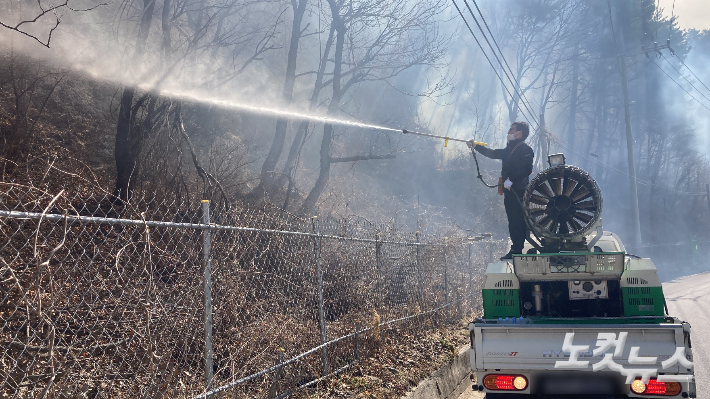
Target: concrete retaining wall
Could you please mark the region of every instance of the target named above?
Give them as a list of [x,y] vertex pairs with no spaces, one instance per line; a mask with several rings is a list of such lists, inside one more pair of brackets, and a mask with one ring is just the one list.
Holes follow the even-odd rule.
[[469,377],[471,372],[470,363],[470,345],[466,345],[458,350],[456,358],[449,363],[445,364],[430,377],[422,381],[411,391],[404,396],[404,399],[449,399],[456,398],[466,389],[467,385],[471,383]]

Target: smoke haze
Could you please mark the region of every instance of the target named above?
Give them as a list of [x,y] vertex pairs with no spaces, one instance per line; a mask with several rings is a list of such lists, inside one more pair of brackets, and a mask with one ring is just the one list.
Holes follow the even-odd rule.
[[[679,6],[672,21],[666,8],[656,11],[654,0],[614,1],[609,11],[605,2],[544,0],[539,2],[480,0],[471,8],[504,65],[499,64],[464,3],[457,0],[466,20],[491,61],[492,67],[451,2],[362,2],[340,7],[338,21],[326,4],[305,2],[291,89],[286,89],[295,11],[290,3],[274,1],[245,2],[220,0],[199,2],[155,1],[148,33],[143,36],[147,2],[112,2],[82,13],[63,9],[61,22],[52,34],[50,48],[9,28],[0,30],[0,45],[5,55],[17,54],[116,88],[110,114],[116,118],[121,90],[131,87],[162,100],[190,104],[193,120],[185,120],[197,148],[209,149],[225,132],[250,145],[248,169],[252,178],[239,195],[261,187],[269,172],[290,176],[266,189],[268,198],[294,212],[313,195],[321,212],[366,215],[380,222],[395,221],[414,229],[443,229],[453,225],[472,233],[493,232],[498,239],[508,236],[501,198],[475,180],[475,169],[466,145],[386,132],[381,128],[419,130],[447,137],[484,141],[496,148],[504,147],[507,128],[513,121],[528,120],[532,130],[528,141],[536,152],[535,172],[547,166],[541,154],[563,152],[569,162],[588,170],[603,190],[605,229],[629,238],[631,210],[622,89],[617,52],[626,52],[643,247],[632,249],[642,255],[660,258],[669,249],[687,254],[686,245],[693,239],[710,244],[708,199],[702,195],[710,178],[706,155],[710,152],[710,138],[704,130],[710,121],[710,74],[705,67],[710,56],[710,36],[704,31],[681,30],[688,12]],[[5,5],[3,24],[30,18],[35,10],[29,6]],[[55,21],[47,16],[26,26],[29,33],[43,39]],[[497,181],[499,162],[481,159],[482,173],[489,182]],[[288,120],[281,150],[273,146],[278,117]],[[638,51],[665,44],[669,36],[674,55],[667,49],[645,53]],[[73,9],[88,9],[98,4],[88,1],[72,3]],[[323,147],[329,151],[328,174],[323,177]],[[342,45],[340,72],[335,69],[338,45]],[[204,164],[212,161],[206,149],[198,154]],[[110,142],[116,130],[97,132]],[[324,122],[341,121],[329,134]],[[298,136],[305,114],[311,121]],[[290,152],[298,156],[294,163],[286,159]],[[274,167],[261,167],[275,157]],[[331,133],[330,144],[321,139]]]

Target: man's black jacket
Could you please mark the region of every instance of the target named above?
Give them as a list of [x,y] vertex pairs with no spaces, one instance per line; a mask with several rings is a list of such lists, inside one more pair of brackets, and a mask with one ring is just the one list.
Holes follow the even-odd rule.
[[490,149],[486,147],[478,145],[474,147],[478,152],[487,157],[493,159],[502,159],[502,168],[501,175],[504,181],[509,178],[513,184],[512,189],[518,191],[523,190],[527,187],[529,175],[532,173],[534,154],[532,148],[525,143],[522,139],[509,141],[504,149]]

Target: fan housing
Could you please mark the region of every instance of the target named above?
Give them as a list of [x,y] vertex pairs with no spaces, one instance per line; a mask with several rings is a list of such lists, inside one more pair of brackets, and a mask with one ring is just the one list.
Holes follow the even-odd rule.
[[539,238],[544,238],[548,240],[580,240],[591,231],[600,218],[602,210],[602,199],[601,192],[598,186],[588,173],[577,167],[569,165],[560,165],[545,170],[536,175],[529,184],[523,199],[523,205],[526,217],[533,233]]

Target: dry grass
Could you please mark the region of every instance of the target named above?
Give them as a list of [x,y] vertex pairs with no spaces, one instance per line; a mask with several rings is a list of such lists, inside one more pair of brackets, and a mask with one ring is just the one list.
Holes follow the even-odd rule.
[[[1,219],[0,251],[3,301],[0,307],[1,389],[7,397],[47,396],[56,398],[85,397],[165,397],[188,398],[201,393],[204,387],[203,276],[202,231],[189,229],[70,223],[64,220]],[[212,283],[215,387],[275,365],[279,348],[284,348],[286,360],[320,344],[316,258],[313,237],[257,232],[213,232],[212,237]],[[437,346],[423,333],[454,325],[472,304],[468,298],[435,313],[380,328],[380,323],[435,308],[444,302],[445,281],[452,302],[480,289],[482,264],[471,274],[468,269],[468,247],[460,240],[449,240],[448,246],[427,246],[421,251],[424,303],[419,303],[415,247],[398,244],[382,245],[380,263],[376,262],[374,243],[323,238],[321,252],[325,322],[328,340],[354,333],[358,320],[369,320],[372,328],[362,352],[365,359],[355,367],[364,375],[378,375],[382,363],[371,363],[368,359],[396,358],[396,351],[434,360]],[[0,201],[5,209],[65,215],[98,214],[137,220],[175,220],[177,214],[197,222],[200,216],[176,203],[149,197],[133,206],[118,208],[88,191],[52,195],[41,190],[3,183]],[[214,217],[237,226],[310,231],[310,224],[267,209],[235,208],[228,212],[213,212]],[[287,391],[321,376],[323,371],[319,351],[284,368],[279,389]],[[354,360],[355,339],[351,338],[327,347],[331,371]],[[231,392],[251,397],[267,393],[271,385],[269,375],[236,386]],[[374,237],[377,231],[348,220],[349,236]],[[324,235],[343,230],[345,221],[324,221]],[[388,231],[385,240],[401,238],[396,231]],[[477,257],[482,257],[487,247],[479,247]]]

